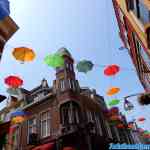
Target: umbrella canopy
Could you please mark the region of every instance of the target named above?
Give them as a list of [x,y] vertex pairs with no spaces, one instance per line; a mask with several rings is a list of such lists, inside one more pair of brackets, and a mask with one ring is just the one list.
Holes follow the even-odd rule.
[[115,65],[110,65],[105,68],[104,70],[104,74],[107,76],[111,76],[115,75],[120,71],[120,67],[119,66],[114,64]]
[[124,125],[120,123],[120,124],[117,125],[117,128],[123,129],[124,127]]
[[138,118],[139,123],[140,122],[144,122],[146,119],[143,117],[139,117],[141,118]]
[[16,60],[23,62],[28,61],[26,62],[31,61],[35,58],[35,54],[33,50],[29,48],[25,47],[17,47],[19,48],[14,48],[13,52],[12,53],[12,54]]
[[79,62],[76,67],[79,73],[80,72],[87,73],[89,71],[91,71],[94,65],[91,61],[85,60],[83,60]]
[[116,99],[114,99],[109,102],[109,106],[114,106],[118,104],[119,104],[120,100]]
[[114,121],[121,120],[120,116],[118,115],[114,115],[110,117],[110,120]]
[[15,116],[17,117],[13,117],[11,121],[13,125],[14,124],[19,124],[25,121],[25,117],[23,116]]
[[120,88],[116,87],[112,87],[107,91],[107,95],[110,96],[111,96],[118,93],[120,90]]
[[125,99],[124,102],[124,110],[127,111],[133,110],[134,108],[133,104],[129,101]]
[[16,96],[20,95],[21,92],[19,88],[8,88],[7,90],[7,94],[8,93],[11,95],[16,95]]
[[6,17],[9,16],[10,13],[9,2],[8,0],[0,0],[0,20],[2,20]]
[[17,88],[23,84],[23,81],[20,77],[11,75],[11,76],[6,77],[4,81],[6,85],[7,84],[9,87],[13,88]]
[[119,112],[119,108],[117,107],[113,107],[109,110],[111,114],[118,114]]
[[59,55],[61,54],[56,53],[54,54],[49,55],[44,58],[44,62],[49,66],[55,68],[59,67],[63,67],[64,65],[64,60],[63,56]]
[[19,111],[14,111],[16,112],[11,113],[11,117],[21,116],[25,116],[26,114],[27,113],[21,110],[17,110]]

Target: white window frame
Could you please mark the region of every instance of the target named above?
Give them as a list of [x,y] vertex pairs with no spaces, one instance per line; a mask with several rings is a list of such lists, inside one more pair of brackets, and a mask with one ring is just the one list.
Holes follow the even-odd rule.
[[[33,123],[32,128],[34,128],[35,128],[36,132],[35,133],[38,133],[37,132],[37,118],[38,117],[34,116],[28,120],[27,123],[27,140],[29,144],[29,138],[30,134],[31,134],[34,133],[34,131],[32,131],[32,133],[28,132],[30,131],[30,126],[32,125],[29,125],[29,121],[34,119],[35,122]],[[31,129],[33,130],[34,130],[35,129]]]
[[[43,138],[47,137],[51,135],[51,114],[49,108],[48,110],[42,111],[40,114],[40,137]],[[46,121],[46,133],[44,136],[42,132],[43,126],[43,122]],[[46,118],[43,119],[42,117],[42,113],[43,115],[44,113],[48,113],[46,114]],[[49,116],[48,114],[49,112]]]

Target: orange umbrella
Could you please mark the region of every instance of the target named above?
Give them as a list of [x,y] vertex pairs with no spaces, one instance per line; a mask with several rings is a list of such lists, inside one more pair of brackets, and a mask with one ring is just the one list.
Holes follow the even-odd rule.
[[120,90],[121,89],[117,87],[113,87],[111,88],[107,91],[107,95],[110,96],[111,96],[118,93]]
[[124,128],[124,125],[123,124],[119,124],[118,123],[117,128]]
[[15,116],[17,117],[13,117],[11,121],[13,125],[14,124],[18,124],[21,123],[25,121],[25,117],[23,116]]
[[15,59],[20,61],[23,62],[27,61],[31,61],[35,58],[35,54],[33,50],[29,48],[23,47],[17,47],[19,48],[14,48],[13,53],[12,51],[12,55],[16,58]]
[[121,119],[119,115],[114,115],[109,118],[113,121],[117,120],[121,120]]

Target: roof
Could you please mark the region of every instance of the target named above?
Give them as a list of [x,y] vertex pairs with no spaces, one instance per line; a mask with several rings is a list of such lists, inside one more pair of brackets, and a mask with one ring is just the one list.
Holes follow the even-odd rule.
[[57,52],[59,54],[63,56],[68,56],[72,58],[72,57],[71,53],[65,48],[64,47],[60,48]]

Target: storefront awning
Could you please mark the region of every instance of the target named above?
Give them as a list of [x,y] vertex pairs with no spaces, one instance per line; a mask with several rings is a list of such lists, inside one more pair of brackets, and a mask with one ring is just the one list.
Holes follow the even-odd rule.
[[42,145],[41,145],[32,149],[33,150],[52,150],[53,146],[54,148],[54,143],[50,143]]

